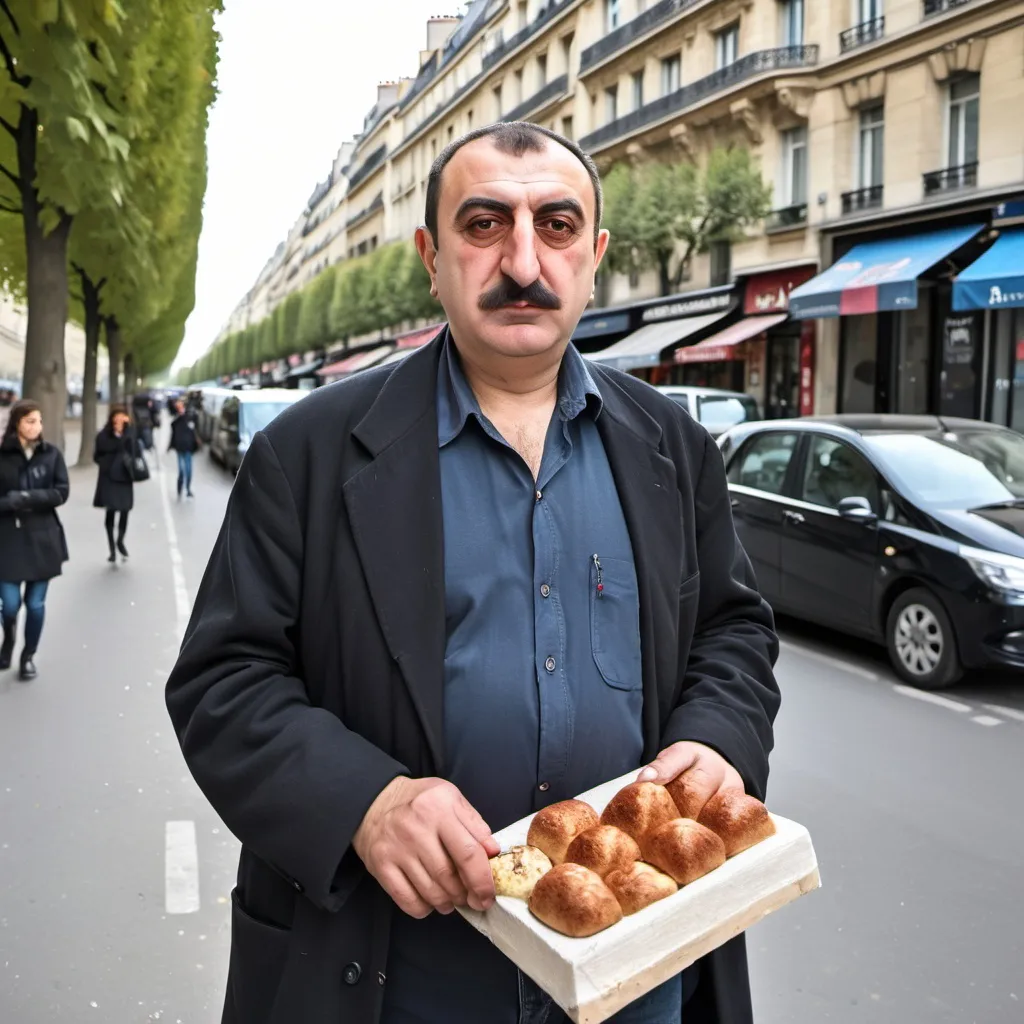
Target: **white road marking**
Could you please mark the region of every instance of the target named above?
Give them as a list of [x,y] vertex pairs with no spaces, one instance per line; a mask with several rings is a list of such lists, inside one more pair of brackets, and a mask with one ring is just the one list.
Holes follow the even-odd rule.
[[900,684],[894,684],[893,689],[897,692],[908,697],[961,713],[971,712],[973,708],[969,705],[937,694]]
[[159,484],[165,529],[168,537],[175,600],[177,633],[180,640],[187,628],[191,612],[191,604],[187,589],[183,566],[183,561],[178,543],[162,460],[157,456],[157,475]]
[[807,647],[784,640],[780,640],[781,650],[799,654],[807,658],[827,665],[832,668],[876,682],[881,678],[879,674],[847,661],[828,655]]
[[1004,724],[1001,719],[985,715],[971,717],[971,720],[977,724],[990,727]]
[[1013,719],[1017,721],[1024,722],[1024,710],[1017,709],[993,704],[987,704],[983,706],[988,710],[1000,715]]
[[169,821],[165,823],[165,909],[168,914],[187,914],[197,912],[200,908],[198,854],[194,821],[184,821]]

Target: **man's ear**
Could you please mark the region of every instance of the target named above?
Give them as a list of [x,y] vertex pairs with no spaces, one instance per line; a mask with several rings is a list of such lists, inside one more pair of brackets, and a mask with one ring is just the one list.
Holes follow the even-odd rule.
[[610,238],[610,233],[606,228],[599,231],[595,247],[595,275],[600,266],[607,251]]
[[415,244],[420,258],[429,274],[431,283],[430,293],[433,298],[438,299],[438,294],[436,280],[436,266],[437,250],[429,231],[422,226],[416,229],[415,238]]

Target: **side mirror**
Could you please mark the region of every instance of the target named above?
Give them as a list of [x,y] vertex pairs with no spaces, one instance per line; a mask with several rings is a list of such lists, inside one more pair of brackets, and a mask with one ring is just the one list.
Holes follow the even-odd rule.
[[837,506],[837,511],[841,518],[866,525],[874,524],[878,518],[872,509],[869,501],[865,497],[856,496],[842,499]]

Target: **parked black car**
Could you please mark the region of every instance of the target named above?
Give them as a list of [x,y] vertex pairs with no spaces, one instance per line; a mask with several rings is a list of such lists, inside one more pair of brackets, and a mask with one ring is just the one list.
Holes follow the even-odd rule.
[[994,425],[970,420],[923,417],[853,415],[741,424],[720,437],[738,532],[752,561],[762,593],[778,611],[884,643],[898,675],[921,689],[939,689],[955,682],[965,669],[994,665],[1024,668],[1024,436]]

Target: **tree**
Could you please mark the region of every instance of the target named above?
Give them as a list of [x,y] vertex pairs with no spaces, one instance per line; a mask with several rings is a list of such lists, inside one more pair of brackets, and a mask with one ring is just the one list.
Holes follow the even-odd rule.
[[738,239],[743,230],[761,221],[771,208],[771,190],[746,149],[718,148],[711,152],[703,169],[689,163],[669,164],[653,161],[634,166],[619,163],[605,178],[605,224],[611,235],[608,253],[609,268],[616,272],[657,268],[662,296],[679,290],[693,254],[706,252],[713,241]]
[[297,347],[307,351],[328,346],[332,342],[330,317],[337,276],[334,268],[328,268],[319,274],[303,291],[304,296],[297,327]]

